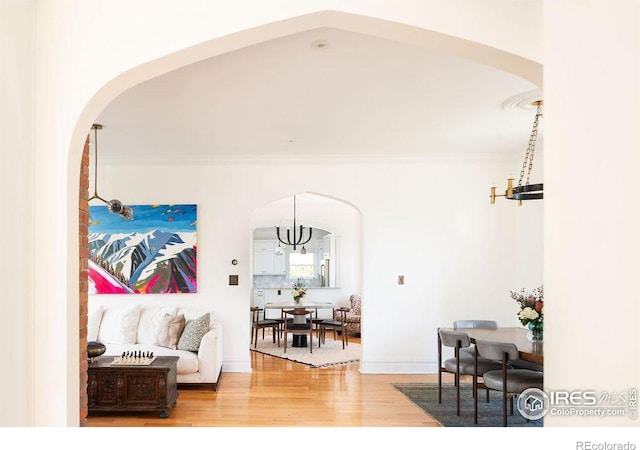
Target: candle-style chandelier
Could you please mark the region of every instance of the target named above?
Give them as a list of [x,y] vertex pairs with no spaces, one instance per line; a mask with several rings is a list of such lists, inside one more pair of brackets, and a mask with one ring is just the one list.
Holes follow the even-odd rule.
[[286,237],[286,241],[281,238],[280,233],[280,228],[278,225],[276,228],[276,234],[279,241],[283,244],[292,246],[294,251],[296,250],[297,246],[303,246],[302,253],[306,253],[306,250],[304,248],[304,244],[308,243],[311,239],[312,235],[312,228],[310,227],[308,228],[309,232],[308,238],[303,241],[304,229],[303,225],[299,225],[299,231],[297,230],[296,219],[296,197],[294,194],[293,201],[294,199],[293,218],[293,232],[291,236],[291,230],[287,227]]
[[98,151],[97,130],[104,128],[101,124],[93,124],[92,128],[94,132],[94,152],[95,156],[94,161],[94,194],[87,200],[90,201],[96,199],[101,201],[106,204],[108,210],[112,213],[120,215],[124,219],[129,220],[133,220],[134,216],[132,208],[123,205],[121,201],[115,199],[107,201],[97,194],[97,184],[98,174],[97,167]]
[[[537,107],[534,122],[525,155],[517,187],[514,187],[514,178],[508,178],[507,183],[507,188],[504,194],[497,195],[495,186],[491,186],[491,195],[490,193],[491,204],[495,204],[496,197],[504,197],[511,200],[518,200],[518,205],[521,206],[523,200],[532,200],[543,199],[543,183],[533,184],[529,184],[530,175],[533,168],[534,154],[538,131],[539,120],[542,116],[542,99],[532,103],[532,105]],[[525,169],[526,171],[526,180],[525,177]]]

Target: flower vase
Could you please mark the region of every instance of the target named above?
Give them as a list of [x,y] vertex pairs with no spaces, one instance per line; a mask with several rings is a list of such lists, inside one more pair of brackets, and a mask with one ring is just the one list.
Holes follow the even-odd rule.
[[300,305],[302,298],[300,297],[295,297],[294,296],[293,301],[295,305]]
[[535,342],[539,342],[543,341],[543,322],[535,322],[531,321],[528,325],[529,330],[531,331],[530,340]]

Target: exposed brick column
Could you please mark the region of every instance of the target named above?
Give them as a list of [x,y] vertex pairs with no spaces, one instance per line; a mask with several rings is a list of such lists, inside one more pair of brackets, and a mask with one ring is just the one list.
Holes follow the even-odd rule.
[[88,412],[87,385],[88,380],[87,369],[87,334],[88,312],[88,257],[89,253],[88,244],[89,210],[88,200],[89,196],[89,147],[90,139],[88,135],[84,146],[80,169],[79,210],[79,289],[79,349],[80,359],[79,363],[80,377],[80,406],[80,426],[86,425],[86,420]]

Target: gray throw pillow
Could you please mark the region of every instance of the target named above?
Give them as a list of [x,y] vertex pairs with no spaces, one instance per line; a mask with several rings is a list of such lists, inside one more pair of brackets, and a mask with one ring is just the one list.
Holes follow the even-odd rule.
[[199,351],[200,343],[204,335],[209,331],[210,323],[210,313],[207,313],[202,316],[193,320],[187,321],[183,331],[177,344],[177,350],[195,351]]

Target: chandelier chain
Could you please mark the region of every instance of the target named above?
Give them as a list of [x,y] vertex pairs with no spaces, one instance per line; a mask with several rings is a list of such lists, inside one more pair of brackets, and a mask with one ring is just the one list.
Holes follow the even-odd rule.
[[528,185],[530,176],[533,166],[534,154],[538,131],[539,119],[542,115],[542,109],[540,103],[537,107],[537,111],[535,117],[528,145],[522,167],[518,184],[519,188],[521,186],[524,179],[525,169],[527,169],[527,175],[525,185]]

